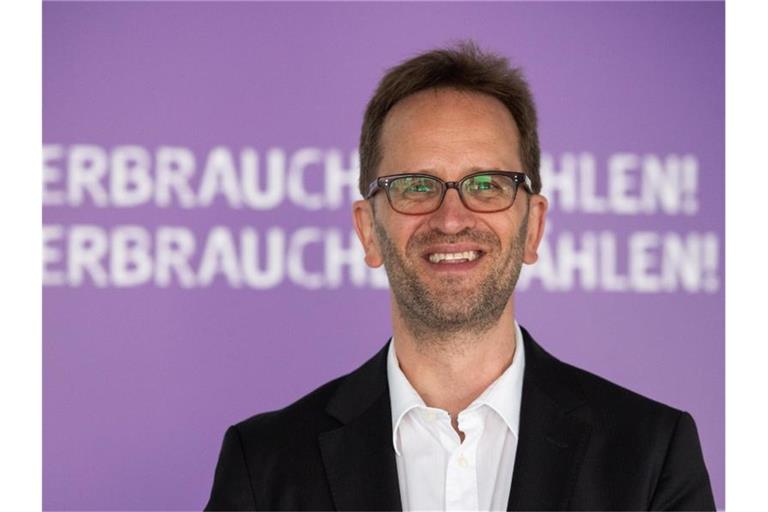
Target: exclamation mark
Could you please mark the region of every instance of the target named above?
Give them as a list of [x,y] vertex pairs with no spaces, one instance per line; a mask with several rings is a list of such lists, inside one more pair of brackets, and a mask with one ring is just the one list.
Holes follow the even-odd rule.
[[719,249],[718,236],[713,233],[707,233],[704,237],[703,244],[702,267],[703,287],[705,291],[712,293],[718,291],[720,281],[718,275]]
[[698,163],[695,155],[685,155],[683,158],[680,178],[681,178],[682,209],[685,214],[692,215],[698,211],[698,201],[697,197],[698,183]]

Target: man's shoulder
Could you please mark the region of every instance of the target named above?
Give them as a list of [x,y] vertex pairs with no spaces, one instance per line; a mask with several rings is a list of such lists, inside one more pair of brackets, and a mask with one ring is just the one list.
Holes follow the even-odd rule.
[[653,413],[658,415],[673,416],[680,414],[680,410],[618,384],[598,375],[567,363],[561,362],[571,376],[579,385],[590,404],[594,407],[605,412],[612,411],[616,414],[644,415]]
[[306,438],[310,437],[314,439],[319,434],[340,426],[345,422],[348,416],[354,416],[367,408],[387,388],[386,377],[386,356],[388,343],[380,351],[355,370],[327,382],[284,408],[254,415],[233,426],[241,435],[248,438],[260,437],[272,440]]
[[524,332],[526,365],[522,408],[527,411],[528,431],[521,425],[521,439],[536,443],[537,435],[551,427],[565,447],[571,439],[581,439],[583,454],[582,479],[601,483],[604,488],[624,490],[618,502],[603,496],[596,502],[596,495],[581,493],[574,497],[573,507],[579,509],[642,509],[646,510],[713,509],[714,505],[695,423],[690,414],[647,397],[595,374],[559,360],[548,354]]
[[[554,390],[562,390],[563,394],[587,405],[593,415],[593,419],[608,426],[618,424],[633,424],[639,426],[648,426],[648,422],[660,423],[673,426],[685,412],[625,387],[606,378],[561,360],[551,355],[534,342],[526,346],[527,352],[533,352],[537,374],[533,381]],[[525,358],[529,361],[529,353]]]
[[325,412],[327,405],[341,384],[348,378],[348,374],[336,378],[320,386],[294,402],[280,409],[259,413],[241,421],[234,425],[241,435],[247,437],[264,436],[268,439],[273,439],[285,437],[294,437],[298,433],[316,433],[339,424]]

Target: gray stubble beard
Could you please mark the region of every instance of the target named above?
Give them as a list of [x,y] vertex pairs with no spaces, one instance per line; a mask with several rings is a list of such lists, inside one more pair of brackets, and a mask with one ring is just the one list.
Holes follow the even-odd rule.
[[[435,343],[446,342],[462,334],[481,335],[497,324],[514,290],[521,270],[525,238],[527,231],[527,216],[525,216],[507,257],[494,266],[480,285],[463,297],[457,297],[458,290],[451,298],[450,286],[458,281],[447,276],[442,283],[449,297],[436,295],[421,279],[416,269],[410,267],[400,255],[391,239],[378,221],[374,223],[390,285],[401,315],[408,329],[417,339]],[[408,243],[405,253],[418,254],[416,247],[431,243],[454,243],[472,241],[493,248],[494,252],[500,251],[501,244],[497,236],[491,233],[465,230],[455,235],[445,235],[435,231],[414,236]]]

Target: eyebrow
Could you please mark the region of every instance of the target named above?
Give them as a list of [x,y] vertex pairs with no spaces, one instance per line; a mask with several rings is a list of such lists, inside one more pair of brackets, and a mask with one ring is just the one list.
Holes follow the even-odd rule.
[[[516,171],[512,168],[507,168],[495,166],[490,167],[480,166],[473,166],[469,168],[464,170],[465,174],[463,175],[468,175],[474,173],[484,171],[502,171],[519,172],[523,171]],[[439,177],[436,172],[432,169],[421,169],[414,171],[397,171],[401,173],[426,174],[434,176]]]

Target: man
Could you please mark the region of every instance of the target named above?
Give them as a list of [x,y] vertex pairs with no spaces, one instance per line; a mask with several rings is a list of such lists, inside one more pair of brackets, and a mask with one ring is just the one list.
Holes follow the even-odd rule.
[[544,227],[548,201],[540,195],[539,150],[534,103],[524,78],[503,59],[465,43],[456,48],[426,52],[390,70],[382,80],[365,113],[361,137],[361,191],[365,199],[353,204],[354,222],[369,266],[385,266],[391,286],[393,338],[379,353],[353,373],[330,382],[283,410],[257,415],[230,428],[225,435],[208,509],[375,510],[560,510],[715,509],[709,482],[692,416],[633,393],[551,357],[516,323],[513,291],[523,262],[534,264]]

